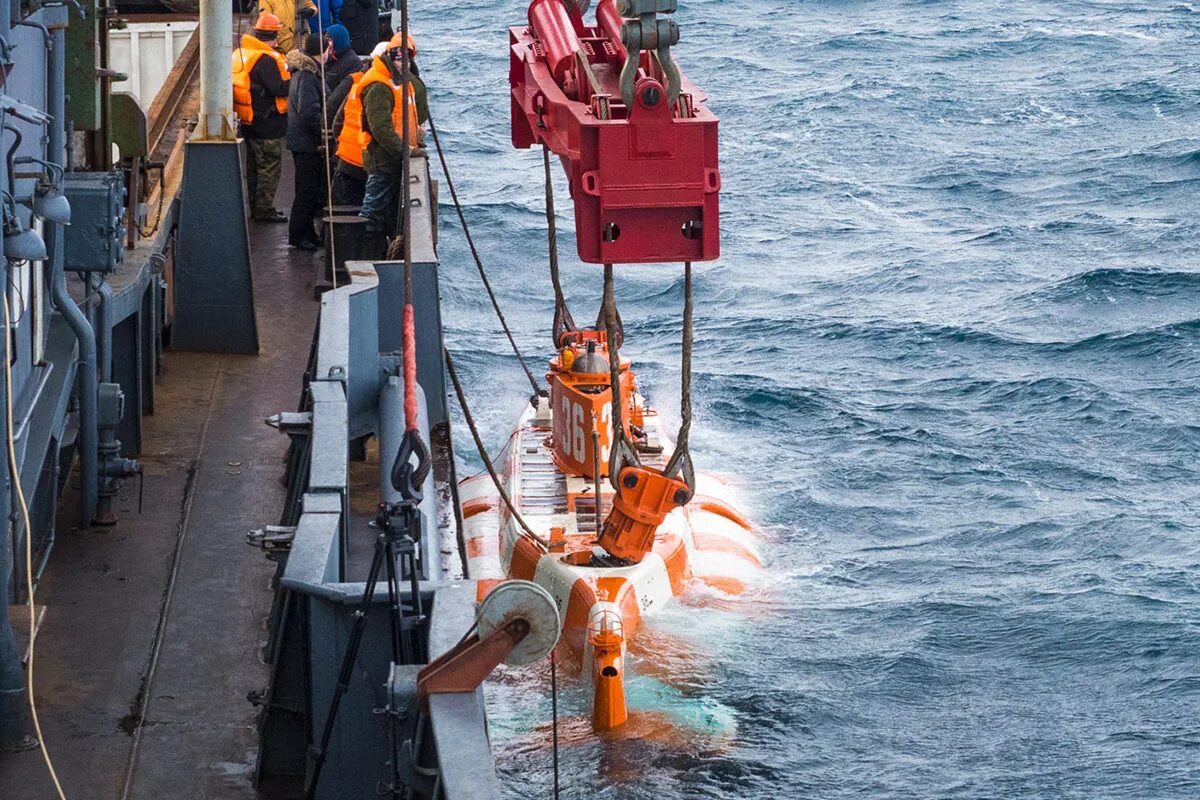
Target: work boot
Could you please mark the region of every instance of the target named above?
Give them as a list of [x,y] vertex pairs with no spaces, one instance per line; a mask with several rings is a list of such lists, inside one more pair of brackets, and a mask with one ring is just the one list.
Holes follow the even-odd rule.
[[288,217],[280,211],[276,209],[271,209],[263,214],[254,216],[254,220],[259,222],[276,223],[288,222]]

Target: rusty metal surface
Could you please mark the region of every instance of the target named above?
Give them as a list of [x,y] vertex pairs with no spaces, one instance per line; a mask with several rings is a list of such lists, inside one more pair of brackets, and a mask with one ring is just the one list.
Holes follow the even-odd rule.
[[197,79],[199,66],[199,34],[198,29],[191,35],[178,60],[166,79],[147,112],[150,121],[149,150],[151,154],[158,152],[164,137],[174,122],[177,127],[182,121],[179,115],[182,105],[188,98]]

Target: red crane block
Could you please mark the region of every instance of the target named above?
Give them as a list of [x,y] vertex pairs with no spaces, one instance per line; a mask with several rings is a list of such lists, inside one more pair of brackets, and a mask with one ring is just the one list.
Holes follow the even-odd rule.
[[705,107],[705,98],[695,85],[682,76],[678,101],[669,103],[666,76],[651,50],[641,52],[631,108],[622,101],[619,80],[626,53],[611,10],[612,0],[603,0],[598,10],[603,25],[586,27],[572,5],[556,0],[534,0],[529,9],[529,26],[510,28],[510,78],[513,145],[524,150],[542,142],[560,158],[568,175],[574,205],[579,258],[588,263],[662,263],[711,260],[719,257],[719,220],[718,119]]

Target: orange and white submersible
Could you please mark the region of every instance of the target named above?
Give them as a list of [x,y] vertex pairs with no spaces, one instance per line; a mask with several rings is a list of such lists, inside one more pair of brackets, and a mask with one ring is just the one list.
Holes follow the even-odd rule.
[[[561,647],[569,648],[594,688],[593,727],[598,731],[618,727],[629,717],[625,696],[626,654],[644,618],[655,614],[697,581],[736,595],[760,568],[756,537],[718,478],[693,471],[690,454],[691,263],[719,256],[717,122],[700,90],[679,71],[669,49],[680,37],[675,23],[657,15],[674,12],[676,3],[653,0],[598,0],[594,26],[582,19],[589,3],[532,0],[525,25],[509,29],[512,143],[519,148],[543,146],[551,275],[555,287],[554,355],[546,375],[550,391],[538,394],[517,423],[499,476],[480,475],[460,486],[468,573],[479,582],[479,598],[506,577],[535,581],[555,599],[563,625]],[[684,263],[682,423],[675,442],[670,441],[658,415],[639,393],[629,361],[618,355],[623,333],[614,298],[613,264]],[[566,307],[558,277],[549,154],[559,157],[568,178],[574,205],[577,248],[582,261],[604,265],[604,300],[597,328],[576,328]]]
[[696,472],[693,491],[686,481],[663,474],[670,445],[658,415],[639,394],[627,359],[620,367],[620,405],[624,436],[641,458],[641,466],[621,466],[616,489],[610,487],[609,474],[614,432],[606,335],[601,331],[581,331],[549,362],[550,393],[524,412],[509,443],[499,476],[515,509],[537,538],[531,537],[505,505],[486,473],[464,481],[460,490],[469,573],[479,581],[479,598],[506,577],[538,582],[556,600],[563,623],[561,646],[569,648],[594,686],[593,727],[598,731],[618,727],[628,717],[624,688],[626,650],[644,618],[655,614],[696,581],[730,594],[739,594],[761,569],[756,534],[732,504],[730,489],[717,477]]

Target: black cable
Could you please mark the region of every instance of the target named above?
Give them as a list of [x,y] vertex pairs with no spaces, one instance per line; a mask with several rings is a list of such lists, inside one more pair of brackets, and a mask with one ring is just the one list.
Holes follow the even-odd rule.
[[691,366],[693,341],[692,262],[685,262],[684,275],[684,300],[681,366],[681,399],[680,403],[681,421],[674,450],[664,469],[664,474],[672,478],[679,470],[684,459],[690,459],[689,450],[689,437],[692,418],[691,393]]
[[455,369],[452,358],[448,350],[443,348],[447,370],[465,419],[478,451],[497,490],[503,502],[526,536],[536,543],[543,552],[548,552],[548,542],[533,531],[515,507],[500,480],[479,434],[474,420],[469,408]]
[[428,120],[430,131],[446,182],[450,192],[468,246],[476,266],[479,275],[503,330],[532,388],[534,395],[540,394],[541,389],[532,371],[525,360],[510,329],[486,274],[485,269],[472,237],[447,164],[432,115],[431,113]]
[[609,478],[614,490],[620,492],[618,481],[620,470],[624,465],[640,466],[640,460],[635,450],[631,447],[625,434],[622,395],[620,387],[620,365],[619,346],[621,341],[619,316],[616,307],[613,268],[612,263],[604,263],[603,297],[600,313],[606,332],[610,364],[611,420],[613,431],[609,462]]
[[543,143],[543,156],[545,191],[545,210],[547,221],[547,233],[550,273],[555,299],[555,305],[552,332],[555,350],[562,346],[560,339],[563,332],[577,330],[566,303],[560,280],[558,260],[556,222],[555,217],[553,187],[550,168],[549,148]]
[[556,654],[552,651],[550,657],[550,666],[552,690],[552,728],[553,750],[553,792],[554,800],[558,800],[560,791],[559,766],[558,706],[558,695],[556,661]]

